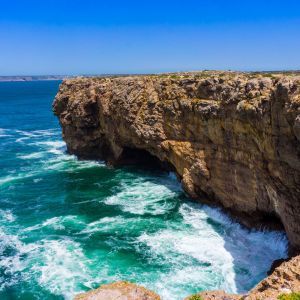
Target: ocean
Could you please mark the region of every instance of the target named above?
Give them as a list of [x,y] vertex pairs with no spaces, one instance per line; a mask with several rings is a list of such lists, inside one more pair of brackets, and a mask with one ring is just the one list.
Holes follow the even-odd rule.
[[100,161],[79,161],[75,156],[66,154],[66,147],[61,137],[61,130],[51,106],[61,81],[33,81],[29,82],[0,82],[0,299],[72,299],[75,294],[97,287],[101,284],[119,280],[133,281],[155,291],[165,300],[178,300],[200,290],[223,289],[229,292],[244,292],[250,289],[263,278],[274,260],[287,256],[287,238],[282,232],[246,230],[218,209],[192,202],[183,192],[174,174],[140,167],[110,168]]

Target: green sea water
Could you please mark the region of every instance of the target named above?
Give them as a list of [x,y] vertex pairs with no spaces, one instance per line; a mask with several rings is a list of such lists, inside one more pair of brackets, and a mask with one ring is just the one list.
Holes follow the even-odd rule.
[[73,156],[67,154],[59,125],[51,110],[51,105],[59,85],[58,81],[0,83],[0,299],[71,299],[77,293],[97,287],[101,284],[119,280],[128,280],[145,286],[159,293],[164,300],[177,300],[203,289],[224,289],[229,292],[242,292],[248,290],[264,277],[273,260],[286,256],[287,239],[282,232],[247,231],[217,209],[191,202],[185,195],[173,174],[136,167],[110,168],[98,161],[79,161]]

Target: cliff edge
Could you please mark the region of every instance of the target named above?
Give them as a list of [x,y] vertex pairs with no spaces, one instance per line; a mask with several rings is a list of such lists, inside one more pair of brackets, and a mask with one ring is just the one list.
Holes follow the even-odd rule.
[[262,281],[246,294],[242,295],[233,295],[227,294],[223,291],[216,291],[200,292],[200,293],[186,298],[185,300],[196,300],[198,295],[198,300],[267,300],[282,300],[280,299],[295,300],[300,299],[300,256],[296,256],[288,261],[281,264],[266,278],[262,280]]
[[195,199],[205,199],[214,203],[219,203],[237,215],[244,224],[264,222],[277,219],[282,222],[292,246],[300,249],[300,76],[221,72],[201,72],[197,73],[167,74],[148,76],[67,79],[62,83],[53,105],[54,112],[58,116],[69,152],[83,158],[99,158],[114,164],[152,159],[161,161],[177,173],[186,192]]

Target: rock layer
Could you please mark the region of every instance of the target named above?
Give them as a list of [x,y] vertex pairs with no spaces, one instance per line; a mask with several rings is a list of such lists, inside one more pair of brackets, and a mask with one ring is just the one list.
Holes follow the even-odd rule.
[[68,151],[82,158],[100,158],[114,164],[146,158],[155,157],[167,164],[176,171],[186,192],[192,197],[206,199],[213,203],[217,202],[240,216],[240,220],[247,224],[249,220],[256,222],[277,218],[281,220],[292,246],[300,249],[300,78],[296,76],[287,76],[263,74],[259,75],[240,73],[204,73],[168,75],[103,78],[81,78],[66,80],[62,83],[53,105],[54,111],[59,118],[63,131],[63,137],[67,144]]

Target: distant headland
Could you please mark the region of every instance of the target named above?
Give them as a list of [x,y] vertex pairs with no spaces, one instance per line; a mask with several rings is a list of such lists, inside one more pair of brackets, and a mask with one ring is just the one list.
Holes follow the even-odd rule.
[[24,76],[0,76],[0,82],[8,82],[25,81],[29,81],[54,80],[61,80],[74,77],[76,76],[60,75],[26,75]]

